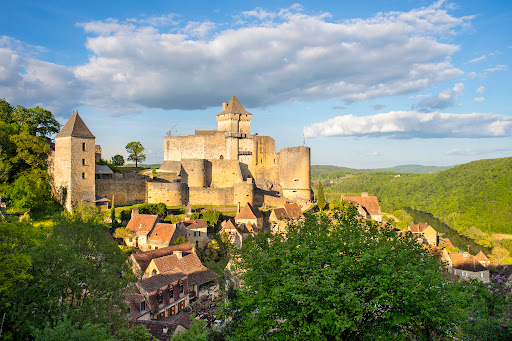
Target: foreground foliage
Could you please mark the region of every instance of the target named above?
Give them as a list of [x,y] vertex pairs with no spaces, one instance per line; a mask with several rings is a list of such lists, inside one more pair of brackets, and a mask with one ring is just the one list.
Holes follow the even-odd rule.
[[253,239],[249,238],[244,243],[241,251],[237,253],[238,269],[244,284],[240,290],[231,295],[230,310],[233,320],[228,330],[231,339],[244,340],[285,340],[289,339],[306,340],[314,339],[319,340],[430,340],[443,338],[457,333],[460,311],[470,295],[463,284],[447,280],[443,274],[437,255],[433,255],[416,242],[411,235],[397,235],[393,230],[386,228],[379,229],[373,224],[360,223],[355,217],[355,212],[347,208],[335,213],[333,217],[323,215],[319,217],[307,216],[305,222],[290,226],[287,235],[260,234]]
[[[2,271],[0,278],[0,314],[5,317],[1,338],[7,340],[22,340],[35,338],[43,340],[87,339],[90,334],[113,335],[128,327],[127,308],[124,302],[128,284],[133,280],[131,271],[126,261],[127,257],[119,248],[108,232],[108,227],[89,211],[81,215],[55,217],[53,225],[35,227],[28,222],[9,222],[0,223],[0,234],[2,241],[0,251],[0,264]],[[132,334],[131,328],[124,333]]]

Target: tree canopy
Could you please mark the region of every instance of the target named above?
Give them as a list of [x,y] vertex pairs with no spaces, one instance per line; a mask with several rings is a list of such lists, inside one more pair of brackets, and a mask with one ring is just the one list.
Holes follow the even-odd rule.
[[123,166],[125,162],[125,161],[123,156],[118,154],[118,155],[113,156],[111,160],[111,163],[116,166]]
[[144,152],[144,148],[140,142],[138,141],[132,141],[134,142],[129,142],[125,147],[128,153],[129,153],[128,160],[135,161],[136,167],[137,169],[138,165],[138,162],[142,162],[146,160],[146,155],[142,152]]
[[280,340],[292,338],[300,340],[367,340],[372,339],[407,340],[431,340],[454,332],[457,307],[468,299],[467,290],[462,290],[460,283],[445,279],[438,257],[418,244],[410,234],[402,235],[387,227],[379,228],[373,223],[359,222],[354,211],[342,210],[330,217],[326,215],[314,216],[308,215],[304,222],[289,225],[287,235],[262,233],[245,241],[240,251],[234,249],[237,271],[240,275],[243,285],[231,303],[238,315],[229,329],[234,339],[253,340],[257,339]]

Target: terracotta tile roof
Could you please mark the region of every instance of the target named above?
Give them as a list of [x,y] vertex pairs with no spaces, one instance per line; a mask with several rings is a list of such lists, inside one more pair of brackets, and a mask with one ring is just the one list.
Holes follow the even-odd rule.
[[136,253],[131,255],[131,257],[139,266],[143,272],[144,272],[150,263],[153,259],[173,254],[174,251],[180,251],[184,252],[188,251],[191,252],[194,248],[192,244],[188,243],[182,243],[184,244],[175,245],[145,252]]
[[176,225],[174,224],[162,223],[157,223],[154,228],[148,239],[149,241],[153,241],[170,242],[171,239],[176,229]]
[[295,203],[291,204],[285,204],[284,207],[289,217],[289,218],[294,219],[303,218],[304,216],[300,207],[300,206]]
[[288,219],[289,217],[285,209],[286,208],[276,208],[274,209],[273,210],[274,214],[277,220],[281,220]]
[[[148,331],[156,340],[165,341],[170,341],[178,325],[173,323],[164,322],[157,320],[137,320],[133,322],[136,325],[144,325]],[[163,331],[166,330],[166,332]]]
[[429,225],[427,223],[423,223],[421,222],[417,224],[413,224],[408,227],[409,230],[414,233],[420,233],[424,231]]
[[189,285],[195,284],[200,285],[216,279],[220,277],[214,272],[208,269],[206,270],[192,273],[188,275],[189,283]]
[[179,271],[167,271],[169,272],[161,273],[156,275],[142,280],[136,283],[136,285],[142,293],[148,295],[153,292],[159,289],[164,290],[168,285],[186,277],[186,274]]
[[454,248],[454,247],[449,238],[443,238],[442,241],[447,247]]
[[135,214],[130,220],[127,225],[126,228],[129,230],[136,232],[150,232],[153,228],[157,221],[158,217],[158,215]]
[[207,268],[203,266],[198,256],[194,253],[188,253],[186,254],[182,254],[181,258],[174,254],[169,255],[157,258],[152,260],[160,273],[163,273],[172,270],[178,271],[182,273],[187,274],[193,273],[199,271],[203,271]]
[[223,229],[229,229],[227,230],[232,229],[236,229],[236,228],[232,221],[231,220],[227,220],[224,225]]
[[247,203],[237,214],[234,219],[254,219],[263,218],[263,214],[258,210],[260,209],[255,208],[249,203]]
[[254,230],[250,224],[240,223],[242,224],[238,224],[236,228],[239,233],[243,235],[244,234],[248,234]]
[[366,209],[365,210],[371,215],[380,214],[381,214],[381,210],[376,196],[343,196],[342,198],[343,200],[352,201],[356,202]]
[[69,119],[64,126],[56,136],[56,138],[67,137],[92,138],[93,140],[95,137],[91,132],[78,114],[78,112],[73,112],[72,116]]
[[230,100],[227,105],[227,107],[224,111],[217,115],[226,114],[240,114],[253,115],[247,111],[246,110],[239,101],[234,94]]
[[462,254],[458,253],[449,253],[450,258],[452,262],[452,268],[469,271],[475,272],[484,271],[488,269],[480,263],[475,257],[471,255],[466,253]]
[[200,228],[208,227],[207,223],[202,219],[196,219],[192,220],[186,220],[182,222],[187,229]]
[[489,258],[481,251],[475,256],[478,261],[483,262],[490,262]]

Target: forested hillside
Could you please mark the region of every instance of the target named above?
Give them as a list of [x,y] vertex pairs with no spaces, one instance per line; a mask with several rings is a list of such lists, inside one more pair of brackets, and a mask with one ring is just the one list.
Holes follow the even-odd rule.
[[451,168],[453,166],[434,166],[412,165],[401,165],[389,168],[371,169],[357,169],[328,165],[311,165],[311,176],[313,181],[331,179],[335,179],[351,175],[367,173],[373,173],[381,171],[388,171],[404,173],[423,173],[425,174],[432,173]]
[[399,178],[394,172],[381,172],[356,175],[335,184],[325,183],[325,192],[330,194],[330,198],[335,197],[335,193],[358,193],[365,191],[372,195],[377,195],[383,209],[389,211],[405,207],[410,207],[431,213],[458,231],[463,231],[473,226],[483,231],[497,233],[512,233],[512,158],[480,160],[457,166],[450,169],[432,174],[401,174]]

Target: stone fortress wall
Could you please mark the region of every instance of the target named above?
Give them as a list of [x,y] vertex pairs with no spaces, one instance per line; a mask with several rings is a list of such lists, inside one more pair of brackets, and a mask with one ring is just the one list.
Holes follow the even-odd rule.
[[74,203],[95,202],[97,196],[113,200],[116,206],[129,205],[146,202],[151,203],[162,202],[169,206],[191,205],[244,205],[248,202],[256,206],[281,204],[287,200],[298,201],[309,201],[313,198],[310,183],[310,149],[306,147],[295,147],[282,149],[279,153],[275,149],[275,140],[269,136],[251,135],[250,128],[252,114],[246,111],[234,95],[228,103],[223,103],[223,111],[217,115],[218,130],[196,130],[194,135],[186,136],[165,136],[164,141],[164,160],[153,180],[153,174],[146,176],[138,174],[114,174],[112,178],[103,178],[95,179],[95,160],[101,152],[101,147],[95,145],[95,139],[77,113],[73,115],[55,139],[54,165],[53,178],[54,188],[66,188],[68,193],[66,207],[70,208]]

